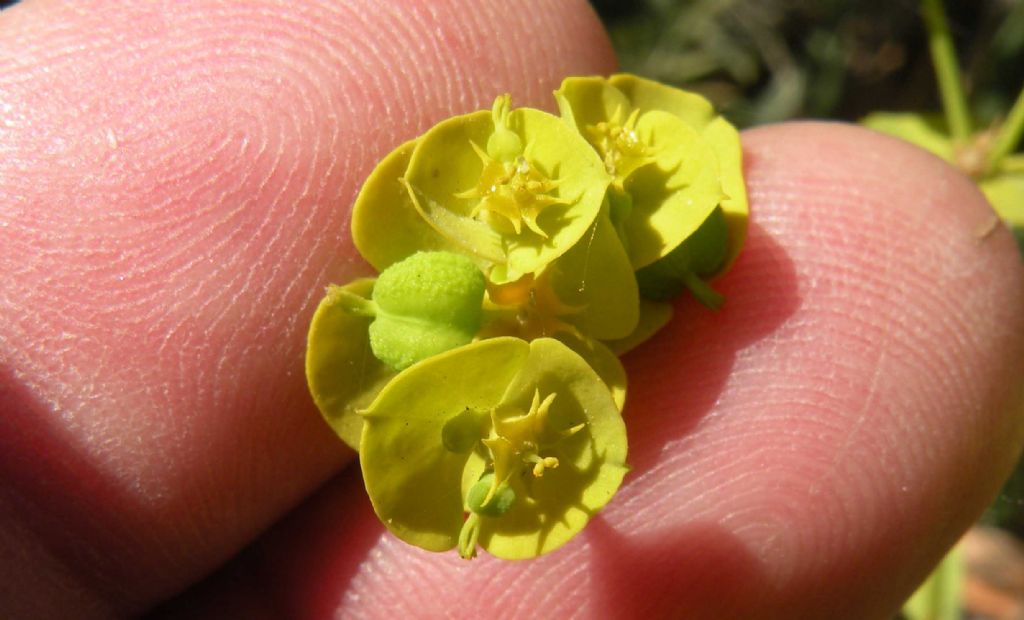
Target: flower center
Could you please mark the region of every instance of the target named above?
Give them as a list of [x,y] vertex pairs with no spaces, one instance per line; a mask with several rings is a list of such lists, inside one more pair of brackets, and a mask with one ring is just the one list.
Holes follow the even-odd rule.
[[504,335],[512,335],[528,340],[554,336],[562,332],[568,332],[582,339],[583,335],[565,318],[583,312],[583,307],[566,304],[558,297],[551,283],[554,266],[550,266],[539,274],[527,274],[518,280],[504,284],[488,284],[486,303],[492,317],[483,330],[483,338]]
[[470,213],[472,217],[482,217],[499,233],[520,235],[523,231],[523,225],[538,236],[546,239],[549,235],[543,230],[537,220],[544,210],[552,206],[565,203],[551,194],[557,187],[557,182],[550,180],[533,167],[525,157],[520,155],[509,161],[503,162],[493,158],[476,144],[470,143],[484,165],[476,185],[469,190],[456,194],[458,198],[480,200]]
[[551,407],[557,393],[550,393],[542,401],[539,390],[535,390],[529,411],[524,414],[509,406],[497,408],[491,412],[492,428],[490,437],[482,441],[489,450],[494,469],[495,486],[512,481],[516,478],[515,474],[529,469],[536,478],[544,476],[544,470],[558,468],[559,459],[552,454],[558,443],[580,431],[586,425],[582,423],[561,431],[551,428],[549,417]]
[[620,107],[610,120],[600,122],[594,125],[588,125],[585,129],[591,142],[601,155],[606,169],[612,176],[621,181],[639,167],[651,161],[647,147],[639,137],[636,130],[636,124],[639,117],[639,109],[634,109],[623,123],[622,119],[622,111]]
[[585,422],[562,430],[551,429],[549,421],[550,408],[557,394],[551,392],[542,401],[539,390],[535,390],[529,411],[523,414],[521,409],[509,405],[496,407],[491,413],[491,429],[488,437],[481,440],[489,452],[491,469],[470,490],[466,500],[471,512],[461,528],[458,544],[461,556],[467,559],[475,556],[475,548],[481,525],[480,515],[500,518],[518,502],[533,503],[525,475],[528,470],[534,478],[542,478],[547,470],[557,468],[560,464],[558,457],[553,455],[558,443],[584,429]]

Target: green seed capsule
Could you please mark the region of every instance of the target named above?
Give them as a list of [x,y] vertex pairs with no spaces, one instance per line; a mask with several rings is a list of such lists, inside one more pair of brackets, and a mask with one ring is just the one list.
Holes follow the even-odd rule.
[[642,297],[655,301],[666,301],[675,297],[685,289],[689,289],[699,301],[713,308],[717,308],[723,299],[701,278],[713,275],[721,268],[729,252],[729,230],[725,216],[721,208],[716,208],[700,227],[688,238],[665,257],[637,271],[637,279]]
[[480,480],[471,487],[467,495],[467,505],[472,512],[489,517],[501,517],[512,508],[516,500],[516,495],[512,488],[505,484],[500,484],[494,489],[495,478],[493,473],[485,473]]
[[381,274],[373,290],[373,300],[376,305],[376,318],[369,328],[371,349],[376,357],[393,368],[401,370],[420,360],[469,343],[480,328],[485,281],[481,272],[471,260],[463,256],[446,252],[420,252],[392,265]]

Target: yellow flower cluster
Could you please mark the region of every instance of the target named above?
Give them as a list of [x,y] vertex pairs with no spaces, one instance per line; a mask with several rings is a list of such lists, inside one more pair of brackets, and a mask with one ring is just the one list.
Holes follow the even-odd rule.
[[722,299],[707,283],[730,267],[744,240],[747,206],[738,133],[699,96],[630,75],[567,78],[555,94],[561,116],[529,108],[512,108],[509,95],[498,97],[491,109],[448,118],[385,157],[366,180],[353,209],[352,230],[356,247],[381,276],[330,287],[310,326],[306,364],[310,392],[325,418],[347,444],[359,451],[367,491],[379,517],[397,537],[435,552],[457,547],[464,558],[474,557],[478,546],[502,558],[527,558],[551,551],[571,539],[615,494],[626,472],[626,434],[621,412],[625,402],[626,376],[617,356],[653,335],[672,316],[668,300],[688,288],[703,303],[716,308]]

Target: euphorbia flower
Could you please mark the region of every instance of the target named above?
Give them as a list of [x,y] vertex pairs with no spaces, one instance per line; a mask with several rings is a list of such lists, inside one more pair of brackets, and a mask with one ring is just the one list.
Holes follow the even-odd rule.
[[498,557],[513,559],[533,557],[553,550],[571,539],[615,494],[627,470],[625,425],[606,387],[586,362],[560,342],[546,337],[530,342],[508,337],[480,341],[425,360],[398,374],[365,412],[360,458],[368,494],[381,521],[402,540],[435,552],[458,546],[463,557],[474,556],[476,544]]
[[[675,289],[685,285],[711,306],[717,300],[696,277],[706,279],[719,275],[731,265],[745,237],[747,206],[738,134],[728,122],[715,114],[709,102],[697,95],[623,73],[606,79],[598,77],[568,77],[555,94],[564,120],[579,131],[600,155],[613,180],[608,195],[610,215],[636,269],[655,263],[677,249],[718,211],[726,226],[713,228],[717,235],[710,245],[718,254],[718,260],[680,260],[679,256],[653,271],[657,279],[675,280]],[[705,266],[713,262],[711,268],[699,272],[691,269],[696,263]],[[682,253],[693,256],[693,248]],[[659,289],[669,289],[667,282]]]
[[496,99],[493,109],[450,118],[433,127],[418,139],[403,179],[414,204],[425,220],[451,244],[481,260],[490,281],[497,283],[513,281],[543,268],[574,246],[590,228],[599,211],[610,179],[600,160],[581,137],[550,114],[530,108],[510,109],[508,95]]

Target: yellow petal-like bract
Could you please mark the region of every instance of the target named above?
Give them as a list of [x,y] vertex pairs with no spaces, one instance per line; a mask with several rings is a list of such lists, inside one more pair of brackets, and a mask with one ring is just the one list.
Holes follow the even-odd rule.
[[[399,374],[366,411],[360,455],[366,487],[378,516],[400,539],[437,552],[455,547],[466,524],[466,501],[473,484],[489,471],[496,487],[502,483],[514,492],[515,501],[499,517],[480,516],[476,538],[480,546],[497,557],[519,559],[541,555],[567,542],[615,494],[626,472],[626,429],[615,403],[603,382],[582,358],[557,340],[542,338],[530,342],[508,337],[481,341],[420,362]],[[470,452],[453,451],[443,439],[445,427],[467,410],[480,412],[480,438]]]

